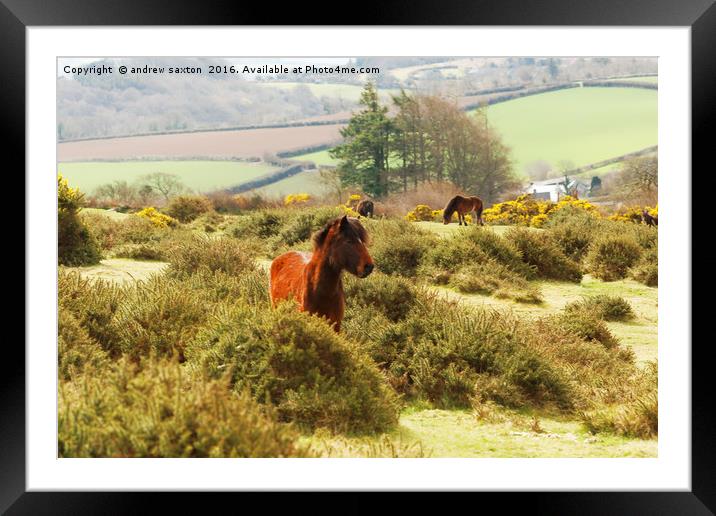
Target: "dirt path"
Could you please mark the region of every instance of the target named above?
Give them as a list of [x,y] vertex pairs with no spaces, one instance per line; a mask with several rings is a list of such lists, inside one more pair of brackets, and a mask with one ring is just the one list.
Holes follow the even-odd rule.
[[116,258],[103,260],[97,265],[73,268],[72,270],[78,271],[83,278],[100,279],[122,284],[148,279],[152,274],[162,273],[169,264],[165,262],[147,261],[142,261]]

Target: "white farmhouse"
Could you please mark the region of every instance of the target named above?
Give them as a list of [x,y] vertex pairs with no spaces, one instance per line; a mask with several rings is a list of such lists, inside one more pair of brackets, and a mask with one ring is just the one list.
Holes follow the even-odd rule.
[[[565,195],[564,184],[564,178],[554,178],[546,180],[531,182],[524,193],[532,194],[535,198],[549,200],[553,202],[557,202]],[[588,195],[590,187],[581,181],[574,179],[569,179],[569,190],[573,192],[576,188],[577,194],[580,198],[584,196]]]

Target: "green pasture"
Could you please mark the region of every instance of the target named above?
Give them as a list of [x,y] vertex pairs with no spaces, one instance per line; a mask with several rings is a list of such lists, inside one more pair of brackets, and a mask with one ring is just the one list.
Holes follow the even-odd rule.
[[309,153],[291,157],[290,159],[309,161],[314,163],[318,166],[324,166],[337,165],[340,161],[330,156],[329,149],[325,149],[325,150],[314,152]]
[[570,88],[569,89],[535,95],[496,104],[487,108],[488,121],[503,137],[504,141],[512,150],[515,171],[523,174],[525,165],[538,160],[544,160],[555,166],[561,161],[568,160],[578,167],[627,153],[657,144],[658,138],[657,121],[657,91],[632,88]]
[[189,160],[185,161],[135,161],[113,162],[70,162],[58,164],[58,170],[65,177],[73,187],[79,187],[82,192],[91,193],[99,186],[117,181],[126,181],[131,184],[144,175],[159,172],[177,175],[185,186],[197,192],[208,192],[216,189],[230,187],[256,178],[276,170],[277,167],[261,162],[252,163],[235,161],[210,161]]
[[322,183],[317,170],[307,170],[290,177],[251,191],[251,194],[256,193],[271,198],[282,198],[289,194],[306,193],[313,195],[321,195],[327,192]]

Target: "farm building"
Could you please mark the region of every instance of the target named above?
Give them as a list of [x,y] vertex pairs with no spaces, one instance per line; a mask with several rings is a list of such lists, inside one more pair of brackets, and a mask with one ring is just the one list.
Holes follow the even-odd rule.
[[[565,190],[564,186],[565,178],[554,178],[546,180],[531,182],[525,192],[533,195],[535,198],[549,200],[557,203],[565,194]],[[576,190],[578,196],[581,197],[588,195],[590,190],[590,186],[582,181],[575,179],[568,179],[568,189],[571,193]]]

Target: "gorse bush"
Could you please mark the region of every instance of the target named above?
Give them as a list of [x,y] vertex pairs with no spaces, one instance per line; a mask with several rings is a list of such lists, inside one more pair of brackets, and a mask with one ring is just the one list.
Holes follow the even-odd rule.
[[239,392],[249,388],[256,400],[275,405],[280,419],[295,422],[306,429],[325,428],[337,432],[359,433],[387,431],[397,423],[399,405],[397,398],[371,360],[332,329],[325,321],[298,310],[292,303],[284,303],[272,311],[238,303],[216,317],[210,326],[200,332],[187,352],[188,361],[195,370],[213,379],[228,371],[233,388]]
[[182,223],[187,223],[192,221],[201,215],[213,210],[213,206],[210,200],[203,196],[181,195],[172,198],[163,210],[166,214]]
[[174,227],[178,225],[178,221],[170,216],[160,212],[155,207],[147,207],[137,212],[135,216],[148,220],[155,226],[159,228],[163,228]]
[[436,271],[454,272],[466,265],[485,263],[489,261],[499,263],[523,278],[530,279],[535,278],[535,267],[524,262],[520,251],[515,245],[491,231],[478,227],[470,227],[451,237],[442,239],[433,244],[425,255],[423,270],[424,274],[431,275]]
[[543,301],[539,288],[533,285],[506,266],[492,259],[488,259],[479,263],[465,266],[450,276],[449,283],[459,291],[465,293],[476,293],[491,294],[499,298],[506,298],[525,303],[539,303]]
[[128,216],[121,220],[115,220],[106,215],[98,213],[88,213],[82,212],[81,217],[85,224],[101,245],[104,250],[110,250],[122,244],[138,244],[157,243],[170,233],[169,229],[156,227],[149,219],[135,216]]
[[630,437],[648,439],[658,435],[658,368],[656,362],[650,362],[645,369],[633,377],[630,382],[631,390],[625,404],[583,412],[582,417],[583,421],[588,430],[594,433],[599,432],[609,432]]
[[631,305],[624,298],[617,296],[601,295],[583,298],[582,300],[569,303],[565,306],[565,312],[572,313],[583,311],[607,321],[621,321],[633,319],[635,315]]
[[627,236],[613,235],[598,236],[591,244],[586,259],[586,270],[596,277],[605,281],[613,281],[625,278],[628,271],[641,257],[642,249],[633,239]]
[[58,303],[60,308],[71,312],[77,321],[87,332],[89,336],[100,344],[105,351],[118,354],[115,334],[110,328],[113,317],[126,293],[126,289],[106,281],[84,279],[76,272],[66,272],[60,271],[58,278]]
[[583,310],[569,310],[562,314],[554,316],[553,320],[560,328],[573,334],[584,340],[597,342],[609,349],[615,348],[620,344],[612,334],[602,318],[600,318],[600,314]]
[[83,372],[85,368],[101,369],[108,364],[108,356],[98,343],[90,337],[87,331],[70,311],[61,305],[58,310],[58,363],[59,379],[64,380],[69,380]]
[[381,220],[379,221],[369,221],[364,224],[370,235],[370,252],[378,270],[387,274],[395,274],[408,277],[415,277],[418,269],[424,257],[428,251],[438,240],[435,236],[408,223],[400,220]]
[[377,272],[364,279],[359,279],[352,277],[347,277],[345,283],[345,294],[348,303],[372,309],[377,311],[393,322],[404,318],[415,302],[419,293],[419,288],[408,280],[400,277],[392,277]]
[[77,188],[73,189],[68,184],[67,180],[58,174],[58,264],[72,266],[89,265],[98,263],[102,259],[100,247],[94,236],[82,221],[78,214],[84,202],[82,193]]
[[112,256],[118,258],[125,258],[137,260],[162,260],[166,258],[165,250],[158,243],[121,244],[115,247],[112,252]]
[[58,415],[58,444],[60,457],[302,457],[313,455],[307,447],[298,444],[296,432],[290,427],[276,421],[274,414],[259,405],[248,395],[231,392],[225,380],[194,381],[186,375],[178,364],[168,361],[149,361],[140,367],[122,358],[97,376],[85,375],[72,382],[60,384]]
[[649,249],[645,250],[641,258],[629,271],[629,276],[639,282],[651,287],[655,287],[658,286],[658,249],[656,246]]
[[544,232],[540,233],[521,228],[513,228],[505,234],[504,238],[513,244],[520,251],[523,261],[529,265],[534,266],[538,276],[551,279],[575,282],[581,282],[582,275],[579,265],[565,254],[562,250],[552,239],[549,233]]
[[176,357],[179,361],[184,361],[184,350],[210,315],[210,311],[201,296],[194,295],[181,281],[160,277],[155,277],[146,282],[140,282],[127,290],[111,321],[109,329],[112,333],[113,341],[119,352],[128,356],[137,361],[144,356],[161,356]]
[[167,258],[170,264],[169,273],[174,275],[191,274],[201,271],[221,271],[229,274],[236,275],[255,270],[257,266],[254,261],[255,249],[250,242],[244,241],[240,242],[229,238],[215,238],[195,236],[190,239],[177,245],[168,251]]

